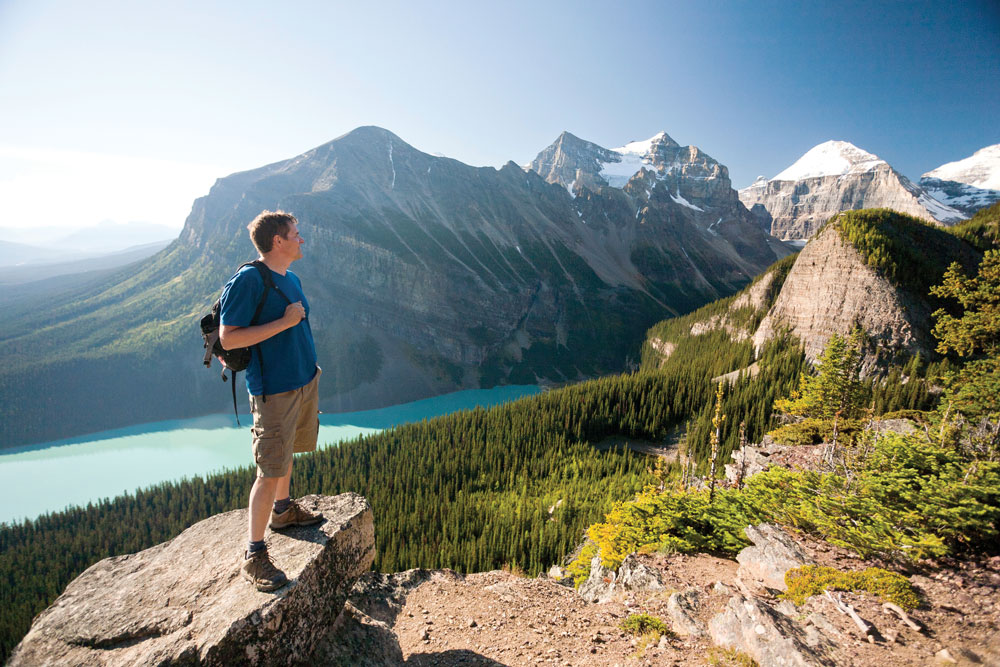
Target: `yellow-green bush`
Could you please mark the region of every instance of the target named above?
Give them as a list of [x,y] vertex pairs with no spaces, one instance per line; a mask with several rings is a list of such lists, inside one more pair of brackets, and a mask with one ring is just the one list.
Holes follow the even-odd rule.
[[816,535],[835,545],[846,547],[865,557],[882,554],[918,559],[974,549],[996,549],[1000,543],[1000,462],[970,461],[954,450],[929,443],[922,436],[887,433],[868,445],[871,451],[850,475],[774,468],[750,478],[742,489],[718,488],[712,503],[707,492],[669,488],[661,493],[648,488],[631,501],[617,504],[602,523],[592,524],[586,533],[596,546],[581,555],[571,567],[578,582],[587,576],[590,560],[599,552],[604,567],[617,568],[627,554],[651,544],[666,551],[734,554],[749,543],[742,532],[747,525],[768,522],[784,525]]
[[621,624],[621,628],[634,636],[640,636],[652,633],[657,640],[662,636],[673,636],[673,632],[669,628],[661,619],[645,614],[630,614]]
[[759,667],[758,663],[750,656],[743,652],[735,649],[718,647],[712,647],[705,655],[706,664],[712,667]]
[[868,568],[863,571],[840,571],[834,568],[823,566],[807,565],[787,571],[784,578],[789,590],[782,596],[798,604],[803,604],[809,597],[822,594],[825,590],[866,591],[888,602],[894,603],[906,610],[914,609],[920,602],[914,586],[903,575],[878,568]]
[[[778,444],[790,446],[813,445],[832,441],[834,420],[830,419],[809,418],[799,422],[782,426],[768,433]],[[852,444],[862,427],[860,420],[838,420],[838,444]]]

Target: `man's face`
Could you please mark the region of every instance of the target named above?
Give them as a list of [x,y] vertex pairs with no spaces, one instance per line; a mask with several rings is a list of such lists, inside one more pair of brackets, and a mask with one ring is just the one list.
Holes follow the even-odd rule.
[[289,223],[286,233],[283,237],[279,235],[275,237],[275,249],[280,251],[282,255],[292,261],[299,259],[303,256],[302,247],[304,244],[304,240],[299,233],[297,223]]

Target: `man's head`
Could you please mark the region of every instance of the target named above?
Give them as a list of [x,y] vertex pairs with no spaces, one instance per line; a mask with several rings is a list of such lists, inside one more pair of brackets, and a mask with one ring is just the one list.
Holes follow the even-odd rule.
[[282,245],[290,244],[288,252],[295,251],[295,258],[301,257],[301,239],[297,232],[298,221],[292,214],[281,211],[274,212],[265,210],[249,223],[248,228],[252,241],[261,255],[265,255],[275,250],[275,244]]

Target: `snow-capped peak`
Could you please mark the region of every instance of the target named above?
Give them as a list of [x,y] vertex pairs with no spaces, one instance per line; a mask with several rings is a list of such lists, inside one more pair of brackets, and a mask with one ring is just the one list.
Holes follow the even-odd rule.
[[649,139],[641,141],[633,141],[621,147],[610,149],[621,154],[646,155],[651,153],[654,145],[662,143],[676,144],[665,132],[661,131]]
[[976,151],[972,156],[958,161],[947,163],[923,175],[923,178],[934,178],[944,181],[950,181],[968,184],[977,188],[992,190],[1000,190],[1000,143]]
[[869,171],[886,163],[878,157],[859,148],[848,142],[840,141],[828,141],[816,146],[807,152],[792,165],[770,180],[793,181],[826,176],[838,176]]

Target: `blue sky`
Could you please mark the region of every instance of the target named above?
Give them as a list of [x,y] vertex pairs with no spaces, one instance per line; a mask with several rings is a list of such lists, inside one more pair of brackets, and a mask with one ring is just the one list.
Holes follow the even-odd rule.
[[386,127],[417,148],[478,165],[524,164],[565,130],[610,148],[666,130],[679,143],[696,145],[730,168],[734,186],[745,187],[759,174],[773,177],[814,145],[830,139],[846,140],[882,157],[910,178],[1000,141],[1000,2],[979,2],[501,2],[179,2],[163,3],[0,0],[0,200],[14,220],[29,216],[38,225],[84,226],[102,219],[151,221],[180,228],[194,197],[205,194],[215,178],[293,156],[365,124]]

